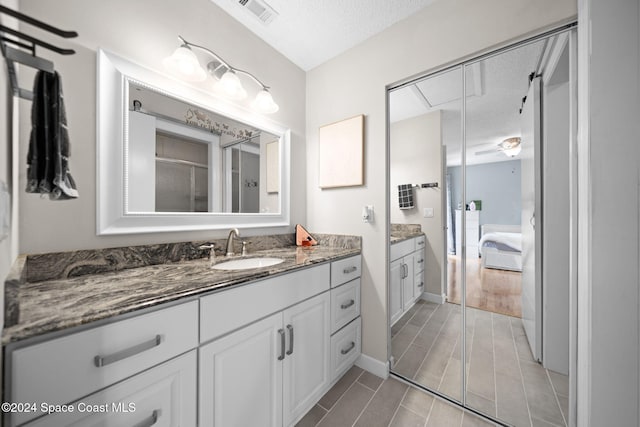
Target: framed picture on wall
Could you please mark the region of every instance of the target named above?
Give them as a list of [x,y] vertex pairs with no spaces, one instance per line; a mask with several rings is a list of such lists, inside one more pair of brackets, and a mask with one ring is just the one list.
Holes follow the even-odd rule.
[[319,187],[323,189],[364,185],[364,164],[363,160],[364,150],[364,114],[319,127]]

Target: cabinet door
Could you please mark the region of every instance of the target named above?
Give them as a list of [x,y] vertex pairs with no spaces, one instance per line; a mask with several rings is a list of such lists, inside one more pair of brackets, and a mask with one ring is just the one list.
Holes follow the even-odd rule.
[[282,312],[269,317],[245,327],[200,348],[200,398],[199,403],[200,425],[212,427],[278,426],[282,426],[282,368],[283,364],[279,358],[284,357],[283,348]]
[[402,296],[402,287],[405,270],[404,266],[403,259],[399,259],[392,262],[390,266],[389,301],[390,320],[391,324],[395,323],[402,315],[403,311]]
[[403,280],[403,311],[407,310],[413,305],[414,301],[414,254],[410,254],[403,258],[403,262],[405,266],[405,276]]
[[326,292],[313,298],[298,304],[284,311],[284,319],[287,347],[283,373],[284,387],[284,403],[283,410],[285,426],[292,425],[310,409],[323,394],[330,380],[330,294]]
[[56,412],[37,419],[24,426],[35,427],[61,427],[66,426],[101,427],[137,426],[167,427],[176,426],[196,426],[196,358],[196,351],[194,350],[186,354],[134,376],[126,380],[73,403],[69,407],[73,408],[73,412]]

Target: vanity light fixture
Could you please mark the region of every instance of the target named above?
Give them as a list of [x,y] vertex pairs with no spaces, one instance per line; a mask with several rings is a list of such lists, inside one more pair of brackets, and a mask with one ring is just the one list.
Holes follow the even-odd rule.
[[[247,94],[237,74],[242,74],[247,76],[262,88],[257,94],[255,99],[251,104],[253,108],[262,113],[270,114],[278,111],[279,107],[274,101],[268,87],[252,74],[246,71],[233,67],[210,49],[187,41],[183,37],[178,36],[181,44],[170,57],[164,59],[163,64],[170,73],[186,81],[196,82],[206,80],[207,72],[218,81],[214,84],[214,90],[226,97],[235,100],[241,100],[247,98]],[[213,59],[207,65],[207,71],[201,66],[192,48],[197,48],[211,55]]]

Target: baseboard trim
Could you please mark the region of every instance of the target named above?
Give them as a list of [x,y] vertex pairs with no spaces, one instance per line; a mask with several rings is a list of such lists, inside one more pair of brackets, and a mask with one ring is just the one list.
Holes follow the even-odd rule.
[[446,300],[445,295],[440,295],[426,292],[422,292],[421,299],[439,304],[443,304]]
[[383,379],[387,379],[389,375],[389,367],[388,362],[382,362],[378,360],[364,354],[361,354],[355,365]]

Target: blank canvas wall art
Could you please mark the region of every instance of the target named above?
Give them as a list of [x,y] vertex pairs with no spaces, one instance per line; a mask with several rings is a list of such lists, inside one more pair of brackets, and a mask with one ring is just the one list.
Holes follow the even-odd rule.
[[350,118],[320,127],[319,132],[319,187],[323,189],[364,185],[364,169],[363,165],[364,143],[364,114]]

